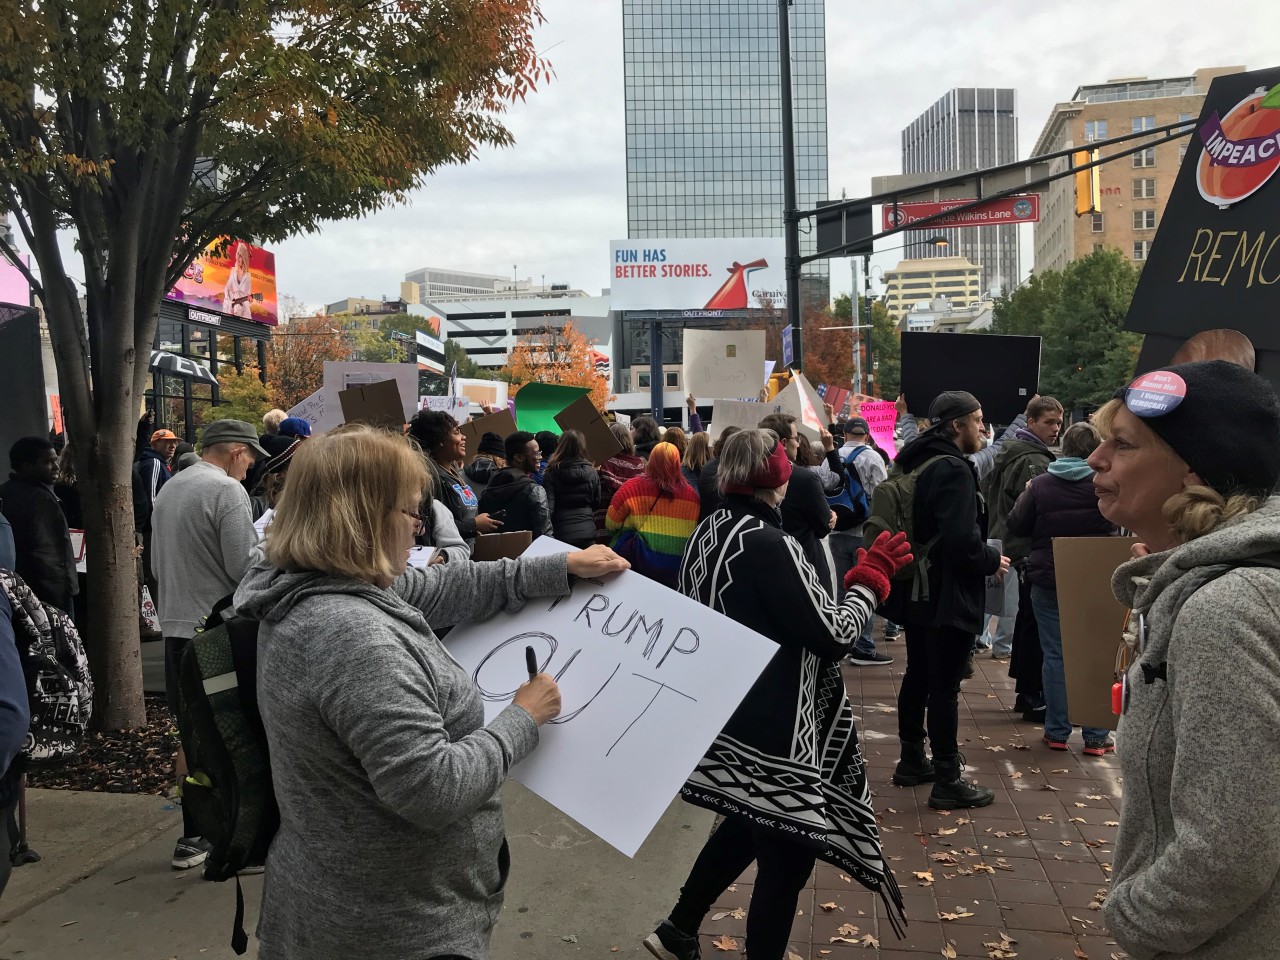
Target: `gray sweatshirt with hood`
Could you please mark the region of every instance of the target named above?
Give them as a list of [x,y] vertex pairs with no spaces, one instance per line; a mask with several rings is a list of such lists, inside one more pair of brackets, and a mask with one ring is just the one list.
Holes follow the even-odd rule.
[[1145,617],[1145,643],[1128,673],[1129,701],[1119,727],[1119,749],[1124,777],[1124,799],[1115,851],[1112,888],[1103,909],[1108,931],[1135,960],[1182,958],[1193,960],[1270,960],[1280,952],[1280,682],[1280,570],[1264,564],[1280,562],[1280,498],[1271,497],[1258,511],[1172,550],[1124,563],[1113,576],[1113,591],[1119,601]]
[[470,677],[441,645],[427,622],[437,627],[520,609],[528,598],[568,595],[566,555],[482,563],[462,561],[408,571],[387,590],[360,581],[312,573],[281,573],[262,560],[250,570],[234,596],[239,614],[259,620],[258,691],[282,822],[268,855],[259,932],[261,960],[346,960],[353,957],[406,960],[449,955],[488,960],[490,933],[500,911],[509,863],[499,791],[510,768],[535,749],[539,732],[529,712],[511,704],[486,727],[482,700]]

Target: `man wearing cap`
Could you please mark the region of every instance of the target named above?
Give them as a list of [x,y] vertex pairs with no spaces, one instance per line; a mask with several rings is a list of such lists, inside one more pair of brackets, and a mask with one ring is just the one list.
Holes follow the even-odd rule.
[[[949,391],[936,398],[929,409],[929,428],[900,452],[896,462],[905,475],[919,470],[912,506],[913,541],[917,558],[927,559],[928,597],[914,595],[910,581],[897,581],[881,611],[906,629],[907,667],[900,686],[898,706],[901,759],[892,779],[904,787],[934,781],[928,805],[941,810],[985,806],[995,798],[991,791],[963,778],[963,765],[958,746],[958,696],[963,670],[985,611],[985,576],[1007,571],[1009,561],[987,543],[987,512],[978,494],[976,470],[967,457],[981,449],[983,418],[979,401],[966,391]],[[927,757],[924,744],[926,733],[933,749],[932,763]]]
[[171,461],[181,439],[170,430],[160,429],[152,433],[149,447],[135,461],[132,471],[132,496],[136,530],[142,539],[143,553],[142,557],[145,580],[154,601],[158,603],[158,584],[154,571],[152,552],[152,517],[156,496],[172,474]]
[[[218,420],[204,427],[200,461],[170,478],[157,496],[152,517],[152,542],[160,588],[158,604],[165,645],[166,688],[170,709],[176,716],[178,669],[183,650],[217,602],[233,593],[249,567],[250,551],[259,538],[254,528],[249,498],[241,483],[256,460],[267,456],[252,425],[239,420]],[[184,807],[184,836],[178,841],[171,863],[175,869],[189,869],[205,861],[210,845],[196,834]],[[186,772],[184,757],[180,749],[176,766],[180,785]]]
[[[860,417],[852,417],[843,426],[845,441],[838,453],[844,472],[855,470],[869,504],[875,488],[887,478],[887,469],[883,460],[875,450],[869,446],[870,433],[867,421]],[[844,584],[845,574],[857,564],[857,550],[863,546],[861,523],[847,530],[833,529],[828,540],[836,569],[837,599],[842,602],[846,591]],[[848,657],[849,662],[859,666],[887,665],[893,662],[893,657],[878,651],[872,635],[872,617],[869,616],[857,641]]]

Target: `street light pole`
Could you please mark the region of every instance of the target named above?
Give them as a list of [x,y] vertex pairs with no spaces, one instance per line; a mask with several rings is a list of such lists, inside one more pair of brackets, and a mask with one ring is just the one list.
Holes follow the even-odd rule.
[[800,372],[803,367],[803,334],[801,318],[799,284],[800,273],[799,224],[795,180],[795,157],[792,94],[791,49],[789,25],[789,9],[791,0],[778,0],[778,21],[784,203],[785,271],[786,279],[786,321],[792,326],[794,368]]

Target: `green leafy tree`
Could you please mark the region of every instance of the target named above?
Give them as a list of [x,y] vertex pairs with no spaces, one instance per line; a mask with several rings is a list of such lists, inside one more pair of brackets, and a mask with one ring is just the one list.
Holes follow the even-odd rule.
[[1115,248],[1106,248],[1069,263],[1064,270],[1039,273],[995,304],[991,333],[1042,337],[1040,393],[1058,398],[1068,410],[1097,406],[1109,399],[1116,388],[1131,378],[1141,346],[1142,336],[1122,329],[1139,276],[1138,269]]
[[876,300],[871,303],[871,323],[873,328],[870,333],[873,362],[873,381],[874,393],[883,399],[895,399],[901,391],[901,338],[897,323],[882,302]]
[[[96,723],[128,728],[143,723],[129,477],[134,429],[162,297],[201,248],[230,236],[271,244],[329,221],[363,215],[404,198],[440,166],[471,160],[481,146],[511,143],[499,114],[549,75],[531,37],[540,16],[537,0],[283,0],[226,4],[165,0],[88,3],[78,0],[7,3],[0,17],[0,207],[7,209],[37,265],[34,271],[22,266],[13,247],[0,239],[0,255],[18,264],[43,304],[50,329],[68,433],[73,439],[87,528],[89,567],[87,642],[97,683]],[[60,231],[74,235],[76,260],[64,260]],[[82,312],[72,277],[83,277],[87,309]]]
[[226,367],[233,372],[219,374],[219,403],[211,412],[210,419],[233,419],[245,421],[258,428],[262,417],[272,406],[270,393],[267,387],[261,380],[257,366],[246,365],[243,372],[235,372],[234,367]]

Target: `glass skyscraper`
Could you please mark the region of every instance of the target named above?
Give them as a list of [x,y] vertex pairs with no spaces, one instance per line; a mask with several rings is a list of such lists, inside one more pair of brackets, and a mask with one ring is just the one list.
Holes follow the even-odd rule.
[[[949,91],[902,132],[903,173],[945,173],[985,168],[1018,161],[1016,90],[1004,88],[959,88]],[[1006,293],[1020,281],[1018,226],[1012,225],[906,231],[906,255],[913,260],[939,256],[964,256],[982,269],[981,290],[985,293],[995,287]],[[940,234],[949,240],[947,247],[934,246],[925,241]]]
[[[762,0],[623,0],[623,53],[625,84],[628,238],[782,236],[783,193],[777,4]],[[798,208],[812,208],[828,197],[824,0],[796,0],[790,12]],[[806,269],[806,294],[827,301],[826,265],[819,262]],[[800,236],[802,254],[815,250],[813,230]]]

